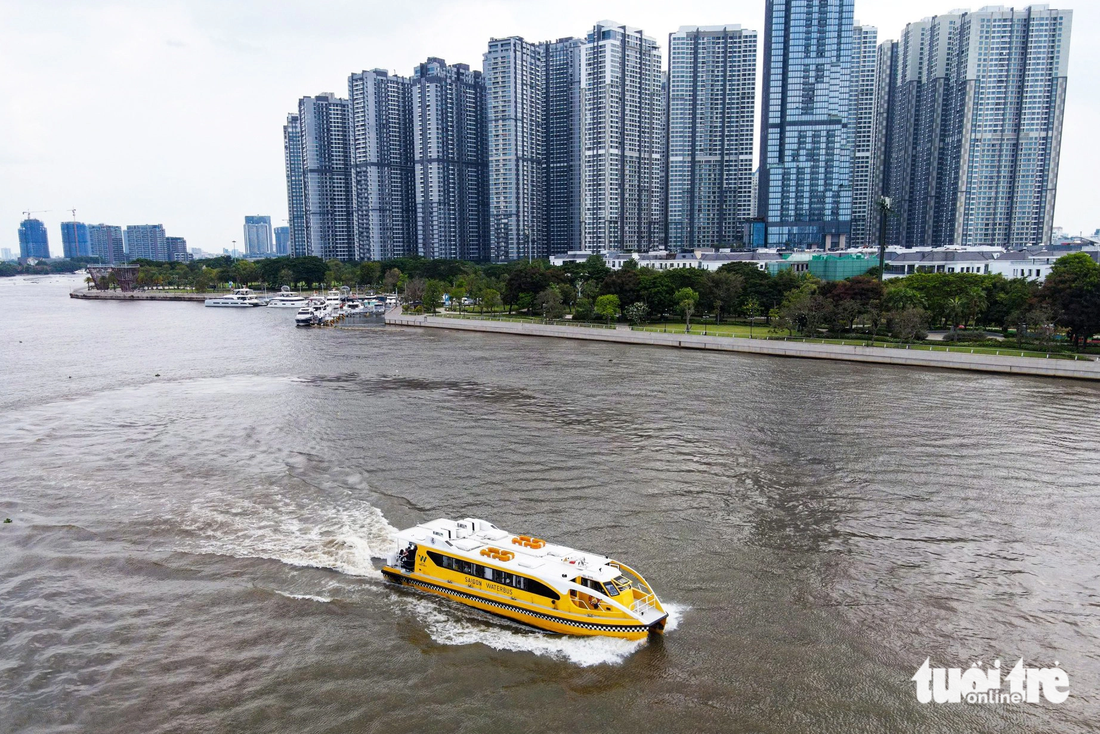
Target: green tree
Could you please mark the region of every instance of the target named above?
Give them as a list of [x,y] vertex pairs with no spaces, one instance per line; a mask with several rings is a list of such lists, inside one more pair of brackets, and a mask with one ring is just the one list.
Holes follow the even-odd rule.
[[315,255],[292,259],[290,266],[296,283],[305,283],[309,288],[324,284],[328,268],[327,264],[320,258]]
[[211,284],[211,276],[207,269],[200,270],[194,277],[193,285],[195,292],[204,293],[209,291]]
[[607,319],[607,325],[609,326],[612,319],[617,317],[620,311],[620,302],[618,296],[611,294],[600,296],[596,299],[594,309],[595,313]]
[[485,309],[489,309],[490,313],[497,311],[503,308],[503,303],[499,291],[493,288],[486,288],[483,292],[480,305],[482,314],[484,314]]
[[293,272],[288,268],[282,268],[278,273],[276,282],[272,284],[278,287],[284,286],[295,287]]
[[573,312],[573,319],[577,321],[587,321],[591,320],[595,313],[593,303],[590,299],[581,297],[576,301]]
[[424,311],[430,314],[435,314],[441,303],[444,292],[444,284],[439,281],[434,279],[430,279],[425,283],[422,296]]
[[924,339],[927,335],[926,327],[928,315],[924,309],[917,307],[908,307],[898,311],[892,312],[888,320],[888,326],[891,336],[907,343],[911,342],[916,339]]
[[686,332],[690,332],[690,318],[694,311],[699,299],[698,293],[692,288],[681,288],[674,293],[673,299],[679,312],[684,315],[686,327]]
[[1050,306],[1057,315],[1056,323],[1068,331],[1075,347],[1080,348],[1086,346],[1089,339],[1100,330],[1100,267],[1087,253],[1074,253],[1060,258],[1055,262],[1040,291],[1040,300]]
[[450,289],[450,293],[449,294],[452,308],[456,307],[461,314],[463,305],[462,301],[466,296],[466,288],[460,285],[456,285]]
[[252,284],[258,279],[259,272],[257,266],[250,261],[244,260],[238,260],[232,267],[232,278],[239,284],[245,286]]
[[415,278],[408,281],[404,291],[404,298],[405,302],[414,305],[420,303],[422,306],[425,295],[426,287],[426,280],[419,278]]
[[744,279],[740,274],[724,271],[714,272],[711,278],[712,302],[716,318],[716,323],[720,323],[723,309],[732,310],[737,307],[744,284]]
[[645,322],[648,316],[648,306],[644,303],[639,301],[631,304],[625,308],[623,312],[628,321],[636,327]]
[[381,275],[381,265],[377,262],[364,262],[359,265],[357,279],[359,283],[368,286],[374,286],[379,282]]
[[561,318],[564,314],[565,309],[563,305],[561,296],[557,288],[553,286],[549,286],[539,293],[536,299],[536,307],[546,320],[551,320]]
[[395,292],[402,275],[402,272],[396,268],[390,268],[385,274],[383,281],[383,285],[384,289],[387,293],[391,293]]

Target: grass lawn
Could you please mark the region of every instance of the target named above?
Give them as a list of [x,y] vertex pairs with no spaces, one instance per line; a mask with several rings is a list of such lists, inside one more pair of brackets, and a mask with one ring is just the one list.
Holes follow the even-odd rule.
[[[1009,343],[1002,347],[952,345],[939,342],[929,343],[916,343],[908,345],[891,342],[876,341],[872,344],[870,338],[860,339],[838,339],[793,337],[771,332],[766,324],[759,324],[751,328],[751,338],[856,346],[873,346],[881,348],[888,348],[1006,356],[1020,356],[1045,359],[1077,359],[1074,354],[1015,349]],[[709,324],[693,324],[690,334],[697,335],[750,338],[750,328],[747,324],[735,323],[717,325]],[[447,312],[436,315],[452,318],[479,319],[483,318],[498,321],[544,323],[542,317],[519,313],[508,315],[506,311],[482,314],[468,311],[464,313]],[[685,333],[685,325],[681,322],[657,322],[633,328],[640,331],[670,333]],[[607,328],[605,322],[573,322],[569,320],[558,320],[550,323],[582,327]]]
[[[978,354],[1074,360],[1076,356],[1072,354],[1015,349],[1009,344],[1001,347],[953,345],[940,343],[916,343],[908,345],[890,342],[874,341],[874,347]],[[768,326],[760,325],[752,328],[752,338],[793,341],[854,346],[872,346],[870,338],[862,339],[838,339],[793,337],[770,332]],[[750,338],[749,326],[740,324],[717,325],[708,324],[704,326],[694,324],[690,333],[694,335],[711,335]],[[685,324],[676,322],[650,323],[635,329],[642,331],[674,333],[685,333]]]

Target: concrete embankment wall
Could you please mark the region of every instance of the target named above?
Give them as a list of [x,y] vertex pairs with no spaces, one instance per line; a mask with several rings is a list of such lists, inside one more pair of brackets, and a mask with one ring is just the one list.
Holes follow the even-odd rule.
[[130,292],[116,291],[103,291],[78,289],[71,292],[69,297],[79,299],[135,301],[139,300],[146,301],[181,301],[204,302],[206,298],[213,297],[213,294],[188,293],[153,291],[134,291]]
[[1100,380],[1100,363],[1089,359],[1074,360],[1003,356],[876,347],[867,347],[771,340],[634,331],[626,329],[605,329],[571,326],[405,315],[397,308],[385,316],[386,325],[418,327],[611,342],[620,343],[747,353],[787,357],[825,359],[905,366],[941,368],[1037,376]]

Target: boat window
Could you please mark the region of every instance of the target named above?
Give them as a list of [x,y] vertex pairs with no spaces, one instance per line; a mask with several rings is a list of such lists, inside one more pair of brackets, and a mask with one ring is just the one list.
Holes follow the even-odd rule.
[[620,592],[614,583],[608,581],[605,585],[607,595],[612,597],[617,596]]
[[560,595],[552,588],[536,580],[483,565],[445,555],[435,551],[427,550],[428,557],[439,567],[472,576],[484,578],[500,584],[560,601]]
[[430,559],[438,566],[442,568],[453,570],[456,559],[434,551],[429,550],[427,553]]
[[633,576],[628,576],[624,574],[619,576],[614,579],[615,584],[621,589],[625,590],[629,588],[633,588],[638,590],[647,595],[652,593],[648,586],[638,578]]

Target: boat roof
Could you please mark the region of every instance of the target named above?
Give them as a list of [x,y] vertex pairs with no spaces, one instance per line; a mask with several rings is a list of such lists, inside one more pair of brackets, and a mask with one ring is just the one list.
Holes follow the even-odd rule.
[[505,568],[514,568],[514,572],[551,580],[571,579],[581,576],[604,582],[623,574],[618,568],[612,565],[609,557],[547,542],[542,548],[531,548],[512,542],[519,537],[484,520],[469,518],[457,521],[441,518],[417,525],[396,534],[399,544],[414,543],[436,549],[454,556],[485,563],[485,558],[479,554],[482,549],[491,547],[512,551],[516,558],[507,562],[494,561],[493,564]]

